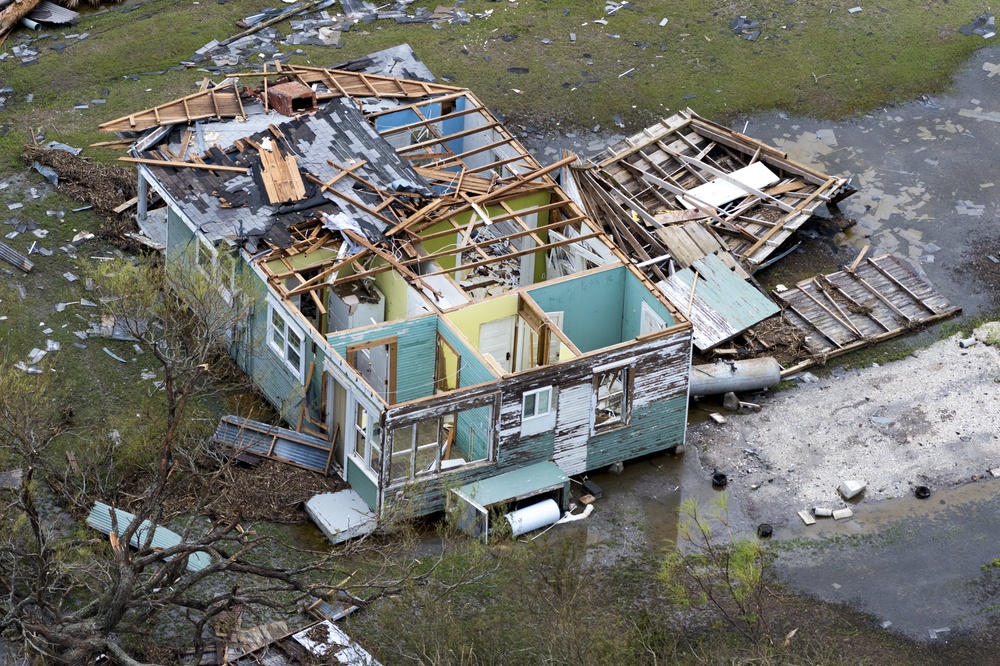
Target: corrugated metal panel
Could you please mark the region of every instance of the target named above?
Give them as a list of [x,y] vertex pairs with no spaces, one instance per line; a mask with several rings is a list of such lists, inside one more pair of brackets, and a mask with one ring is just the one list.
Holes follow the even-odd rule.
[[[751,326],[779,312],[779,307],[756,289],[736,275],[715,255],[708,255],[694,262],[690,268],[679,271],[665,281],[661,281],[657,285],[667,298],[683,313],[687,314],[694,328],[694,344],[700,351],[708,350],[734,337]],[[693,283],[695,293],[693,301],[691,295]],[[699,276],[695,285],[695,270]]]
[[[144,542],[150,529],[154,529],[151,543],[151,548],[158,550],[172,548],[182,543],[182,538],[177,534],[162,526],[153,527],[149,521],[143,521],[129,542],[130,546],[135,547]],[[112,528],[112,522],[110,513],[111,507],[101,502],[96,502],[87,519],[87,524],[102,533],[110,535]],[[187,569],[191,571],[200,571],[206,568],[212,562],[208,553],[196,552],[188,555]],[[136,518],[133,514],[119,509],[114,509],[117,525],[116,535],[122,536]]]
[[559,466],[551,462],[540,462],[459,487],[458,491],[482,506],[486,507],[513,499],[527,497],[564,484],[568,481],[568,476]]
[[375,483],[364,473],[353,459],[348,457],[347,461],[348,473],[348,482],[352,489],[357,492],[373,511],[377,510],[378,498],[378,489]]
[[42,0],[28,16],[30,20],[52,24],[65,24],[70,23],[80,18],[80,14],[76,12],[60,6],[46,0]]
[[268,458],[284,461],[288,461],[303,467],[326,474],[329,473],[328,464],[332,463],[330,455],[331,442],[288,429],[234,416],[228,416],[221,419],[213,440],[222,444]]
[[0,242],[0,258],[17,268],[25,272],[30,272],[34,266],[32,262],[19,252],[7,244]]

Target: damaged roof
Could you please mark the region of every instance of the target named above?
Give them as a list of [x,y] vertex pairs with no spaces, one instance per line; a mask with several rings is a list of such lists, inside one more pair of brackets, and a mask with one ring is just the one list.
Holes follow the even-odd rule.
[[[827,175],[789,159],[786,154],[757,140],[704,119],[688,108],[608,148],[583,169],[573,170],[588,210],[598,215],[619,245],[638,261],[647,261],[670,252],[657,231],[674,222],[696,219],[706,220],[725,240],[729,249],[753,273],[821,204],[834,203],[855,192],[848,179]],[[655,278],[664,279],[663,275],[652,269]]]

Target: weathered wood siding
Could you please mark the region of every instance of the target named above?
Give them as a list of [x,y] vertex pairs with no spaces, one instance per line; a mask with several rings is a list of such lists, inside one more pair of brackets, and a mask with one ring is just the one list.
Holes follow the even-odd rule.
[[[385,437],[390,438],[393,429],[450,411],[465,401],[481,400],[494,395],[499,403],[499,417],[493,425],[496,444],[495,462],[476,464],[437,477],[383,490],[384,505],[403,503],[416,515],[442,510],[447,489],[546,460],[554,460],[567,474],[579,474],[608,464],[676,446],[684,442],[691,342],[691,326],[685,325],[657,337],[620,345],[606,352],[579,358],[434,397],[390,408],[385,417]],[[629,426],[591,437],[590,432],[594,367],[628,361],[633,368],[632,417]],[[521,400],[523,392],[553,385],[558,388],[558,411],[555,430],[521,438]]]
[[167,236],[166,255],[168,260],[178,257],[182,257],[187,250],[189,243],[195,240],[194,234],[191,230],[177,214],[171,206],[167,213]]

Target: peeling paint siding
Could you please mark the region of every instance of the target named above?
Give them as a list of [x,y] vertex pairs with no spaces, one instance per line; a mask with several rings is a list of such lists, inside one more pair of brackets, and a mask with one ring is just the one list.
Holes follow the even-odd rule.
[[376,485],[358,466],[352,457],[347,458],[349,485],[357,492],[373,511],[377,509],[378,489]]
[[558,404],[554,461],[568,476],[583,473],[587,467],[587,442],[589,437],[590,413],[593,407],[592,392],[592,381],[572,387],[561,388],[558,397]]
[[619,430],[592,436],[586,446],[587,470],[599,469],[618,461],[623,461],[657,451],[668,449],[683,443],[686,424],[687,404],[687,396],[678,396],[639,408],[633,408],[630,426]]
[[[500,406],[495,425],[498,441],[497,462],[448,473],[438,479],[418,481],[400,489],[403,497],[397,497],[397,488],[385,491],[385,503],[406,502],[411,511],[419,515],[442,510],[447,489],[553,458],[567,474],[576,474],[683,443],[686,419],[691,337],[691,327],[686,327],[671,335],[622,346],[605,353],[581,358],[414,403],[390,408],[386,413],[386,435],[395,427],[445,413],[458,402],[499,394]],[[635,359],[632,421],[629,427],[590,437],[590,421],[593,367]],[[520,433],[522,393],[546,386],[558,386],[556,427],[552,432],[521,438]]]

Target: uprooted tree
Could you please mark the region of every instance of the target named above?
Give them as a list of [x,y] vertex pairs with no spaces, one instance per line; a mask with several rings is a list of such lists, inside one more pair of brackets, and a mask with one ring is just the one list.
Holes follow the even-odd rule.
[[[112,316],[158,360],[163,372],[162,390],[156,396],[165,416],[148,444],[156,449],[147,463],[131,524],[119,525],[112,510],[110,539],[80,526],[79,519],[98,497],[66,492],[61,467],[53,451],[65,428],[51,395],[58,389],[45,374],[31,376],[0,366],[0,469],[21,469],[21,484],[0,507],[0,633],[30,656],[52,663],[90,663],[102,653],[115,663],[135,666],[149,655],[150,636],[162,636],[164,623],[170,623],[175,645],[192,648],[199,656],[213,622],[234,608],[289,612],[314,599],[334,600],[345,588],[365,595],[370,600],[397,592],[404,581],[417,575],[411,565],[374,567],[345,584],[353,572],[343,570],[344,550],[335,554],[301,553],[302,557],[275,565],[274,552],[286,554],[289,547],[275,544],[270,538],[241,532],[236,521],[211,520],[196,510],[168,524],[182,539],[176,546],[157,548],[152,544],[156,528],[164,526],[164,492],[182,455],[189,461],[184,434],[185,413],[237,337],[232,332],[245,319],[250,299],[232,280],[230,267],[220,260],[208,266],[186,261],[165,272],[155,259],[105,264],[94,277]],[[352,546],[374,562],[388,562],[386,551],[361,542]],[[197,571],[187,565],[198,554],[208,555],[208,565]]]

